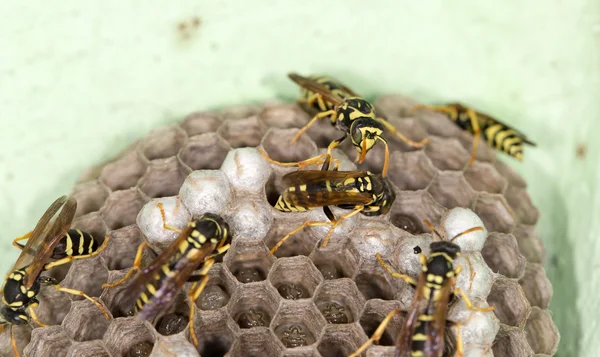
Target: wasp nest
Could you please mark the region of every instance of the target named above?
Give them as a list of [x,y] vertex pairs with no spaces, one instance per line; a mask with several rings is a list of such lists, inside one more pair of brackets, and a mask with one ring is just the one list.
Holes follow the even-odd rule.
[[[318,247],[327,227],[310,227],[293,236],[272,257],[268,252],[282,236],[307,219],[326,221],[321,209],[305,213],[282,213],[271,207],[281,190],[281,177],[292,169],[271,165],[255,150],[259,145],[276,161],[297,161],[314,156],[341,134],[325,120],[316,124],[293,146],[289,139],[310,119],[298,106],[278,103],[228,109],[218,113],[194,113],[181,123],[154,131],[117,159],[92,172],[72,191],[79,204],[74,226],[100,237],[112,235],[108,247],[100,255],[51,272],[64,286],[81,290],[98,299],[113,313],[110,322],[88,301],[50,289],[42,289],[37,315],[48,327],[15,326],[17,346],[25,356],[307,356],[346,356],[359,347],[392,309],[408,310],[414,292],[404,281],[392,278],[374,259],[377,252],[396,270],[416,277],[421,267],[414,247],[419,246],[426,255],[433,236],[422,220],[429,220],[447,237],[482,223],[487,230],[457,239],[464,252],[457,263],[464,266],[457,283],[477,306],[495,306],[495,312],[469,312],[460,298],[449,308],[449,319],[460,323],[466,356],[514,356],[554,355],[560,337],[547,309],[553,290],[542,267],[545,258],[543,246],[534,228],[539,214],[527,195],[525,182],[484,145],[480,149],[476,163],[466,169],[472,139],[442,115],[425,111],[415,117],[406,110],[416,103],[401,96],[385,96],[375,102],[379,112],[411,139],[430,138],[425,148],[417,151],[388,135],[391,151],[389,177],[398,196],[389,214],[382,217],[353,216],[336,229],[327,248]],[[138,245],[146,239],[153,250],[144,253],[143,264],[147,264],[176,237],[176,233],[163,229],[156,203],[163,202],[168,224],[181,227],[191,218],[208,211],[223,215],[234,233],[232,249],[210,271],[209,284],[195,304],[195,329],[199,342],[197,349],[187,339],[188,306],[183,292],[163,315],[150,322],[124,315],[122,303],[126,285],[104,290],[101,284],[118,280],[131,268]],[[380,344],[367,349],[366,356],[394,356],[393,343],[404,318],[398,315],[388,326]],[[383,165],[384,149],[377,145],[358,168],[380,172]],[[355,169],[353,147],[347,143],[334,153],[342,162],[342,170]],[[0,350],[3,356],[11,356],[10,335],[0,335]]]

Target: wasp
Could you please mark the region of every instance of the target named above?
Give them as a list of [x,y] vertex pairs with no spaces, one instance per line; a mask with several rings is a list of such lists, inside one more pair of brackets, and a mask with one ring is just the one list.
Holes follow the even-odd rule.
[[[463,291],[459,288],[455,288],[456,278],[462,270],[462,266],[454,267],[454,260],[460,256],[460,247],[452,241],[461,236],[476,231],[483,230],[483,227],[473,227],[457,235],[448,241],[435,241],[430,244],[430,257],[420,254],[420,259],[422,268],[417,281],[408,275],[394,272],[383,260],[379,254],[376,255],[378,261],[393,277],[402,279],[414,287],[415,293],[405,320],[396,341],[396,356],[403,357],[441,357],[444,351],[444,340],[446,324],[450,322],[457,328],[457,356],[463,356],[462,342],[459,324],[447,320],[447,313],[449,305],[453,298],[460,295],[464,299],[467,309],[486,312],[494,309],[493,307],[483,308],[475,307]],[[384,319],[368,341],[350,356],[357,356],[373,343],[378,342],[394,315],[403,313],[399,310],[392,310]],[[425,221],[426,224],[436,232],[430,222]]]
[[[301,212],[321,207],[330,221],[326,222],[307,221],[295,229],[279,241],[271,250],[272,255],[288,239],[294,234],[306,227],[332,225],[323,242],[322,247],[326,246],[333,231],[342,221],[359,213],[368,216],[374,216],[386,214],[390,209],[395,199],[395,193],[388,179],[378,174],[374,174],[368,171],[338,171],[338,166],[329,171],[331,157],[327,156],[321,170],[304,170],[288,173],[282,179],[283,184],[287,187],[278,199],[275,208],[283,212]],[[351,209],[352,211],[336,219],[331,210],[328,206],[336,206],[343,209]]]
[[[186,282],[193,282],[189,295],[190,310],[189,321],[190,335],[195,345],[198,345],[193,323],[194,315],[194,303],[199,297],[208,282],[209,277],[208,272],[215,262],[217,256],[225,253],[231,247],[231,235],[228,224],[218,215],[207,213],[188,223],[185,229],[181,230],[167,224],[163,204],[158,202],[164,228],[179,233],[178,237],[147,267],[141,268],[143,249],[148,246],[147,242],[140,243],[132,267],[123,278],[112,284],[104,284],[102,288],[111,288],[121,284],[135,273],[139,271],[130,285],[132,291],[129,295],[135,298],[131,313],[143,319],[152,318],[169,306],[173,299],[182,288]],[[191,274],[198,270],[197,275]]]
[[302,134],[319,119],[328,118],[335,127],[344,132],[343,136],[329,144],[327,153],[319,156],[296,163],[283,163],[268,159],[272,163],[284,166],[297,166],[301,168],[320,161],[327,155],[331,155],[332,150],[339,145],[349,136],[357,151],[356,161],[362,164],[368,151],[379,141],[385,145],[385,158],[382,176],[386,177],[389,164],[389,150],[387,142],[382,136],[384,129],[398,136],[402,141],[411,146],[418,148],[423,147],[428,140],[426,138],[418,142],[408,139],[388,122],[376,115],[374,106],[347,87],[334,79],[323,76],[315,76],[305,77],[291,72],[288,77],[302,88],[302,97],[297,101],[308,108],[319,112],[291,139],[294,144]]
[[537,145],[529,140],[524,134],[492,117],[488,115],[474,110],[459,103],[452,103],[442,106],[418,105],[410,110],[428,109],[446,114],[458,127],[473,134],[474,138],[472,146],[472,150],[468,165],[471,166],[475,159],[481,135],[490,147],[503,152],[521,161],[523,157],[523,145],[526,144],[533,146]]
[[[39,306],[38,294],[42,286],[53,286],[56,290],[84,297],[100,308],[106,318],[110,319],[106,310],[100,303],[81,291],[67,288],[60,286],[55,278],[40,275],[44,271],[68,263],[74,260],[88,258],[96,255],[103,251],[110,239],[107,235],[101,247],[96,244],[89,244],[87,248],[73,249],[73,243],[89,242],[90,234],[69,235],[69,228],[76,212],[77,200],[63,196],[53,202],[37,223],[33,231],[13,241],[22,251],[6,280],[2,289],[2,301],[4,305],[0,310],[0,325],[15,325],[28,324],[31,318],[38,326],[46,326],[39,321],[33,308]],[[11,327],[11,342],[13,350],[15,356],[19,356],[14,335],[14,329]],[[28,239],[25,245],[15,243],[26,238]],[[60,259],[52,262],[47,262],[51,259]]]

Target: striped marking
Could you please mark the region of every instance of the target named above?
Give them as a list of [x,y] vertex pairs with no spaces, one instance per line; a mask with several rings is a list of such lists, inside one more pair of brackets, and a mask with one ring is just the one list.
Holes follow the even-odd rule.
[[79,235],[79,245],[78,254],[81,255],[84,253],[84,239],[85,241],[83,234],[80,230],[77,230],[77,232]]

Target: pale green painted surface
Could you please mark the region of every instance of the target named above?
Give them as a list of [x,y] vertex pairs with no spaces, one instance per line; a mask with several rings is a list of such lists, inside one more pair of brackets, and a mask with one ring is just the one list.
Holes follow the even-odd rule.
[[[176,120],[191,111],[282,96],[294,97],[298,89],[283,76],[289,71],[330,73],[342,79],[363,94],[402,92],[429,103],[460,99],[520,127],[538,143],[538,149],[527,151],[525,164],[512,163],[527,179],[531,196],[542,213],[538,228],[555,265],[546,265],[554,284],[553,314],[563,333],[560,357],[596,356],[600,286],[600,225],[595,218],[600,211],[598,144],[592,140],[600,129],[600,2],[591,0],[561,1],[354,1],[311,0],[299,1],[111,1],[93,2],[75,0],[55,2],[1,1],[0,44],[0,223],[2,230],[2,270],[7,270],[16,252],[8,247],[11,238],[29,230],[51,200],[69,191],[81,170],[111,156],[152,128]],[[179,37],[176,24],[196,16],[202,19],[201,27],[186,40]],[[577,144],[588,144],[588,155],[582,160],[574,158]]]

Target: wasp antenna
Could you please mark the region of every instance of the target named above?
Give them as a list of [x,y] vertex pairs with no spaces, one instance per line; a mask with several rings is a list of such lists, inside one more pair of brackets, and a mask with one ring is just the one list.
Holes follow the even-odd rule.
[[438,236],[441,241],[442,239],[442,237],[440,233],[438,232],[430,221],[426,219],[424,219],[424,223],[430,228],[430,230]]
[[453,241],[463,235],[477,231],[481,231],[485,229],[484,228],[480,226],[476,227],[474,227],[460,233],[449,240],[452,241]]

